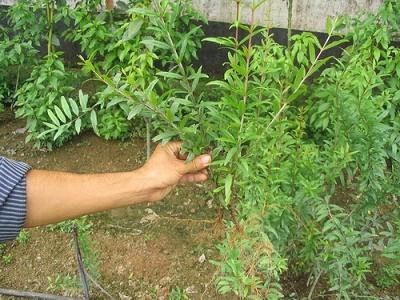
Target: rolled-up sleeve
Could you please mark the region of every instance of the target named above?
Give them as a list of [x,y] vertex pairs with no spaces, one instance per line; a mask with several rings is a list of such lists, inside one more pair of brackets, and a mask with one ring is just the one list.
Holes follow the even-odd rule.
[[8,159],[0,156],[0,243],[10,240],[15,239],[24,224],[26,216],[26,173],[30,170],[30,166],[24,163]]

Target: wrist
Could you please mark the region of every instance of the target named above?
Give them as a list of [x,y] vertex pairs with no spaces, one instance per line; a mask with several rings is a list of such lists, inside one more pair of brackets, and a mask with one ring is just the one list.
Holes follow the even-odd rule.
[[134,204],[151,201],[155,192],[157,188],[154,183],[155,182],[154,178],[151,173],[144,167],[140,168],[130,172],[129,177],[129,181],[130,181],[129,185],[132,189],[131,194],[132,204]]

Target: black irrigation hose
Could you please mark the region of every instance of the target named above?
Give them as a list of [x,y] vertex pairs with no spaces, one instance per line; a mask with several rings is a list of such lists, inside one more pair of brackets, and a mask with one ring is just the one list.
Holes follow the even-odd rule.
[[89,300],[90,298],[88,283],[87,279],[87,275],[85,271],[81,253],[79,245],[78,236],[78,231],[76,225],[74,225],[73,230],[73,235],[75,247],[76,257],[78,264],[78,268],[80,276],[80,279],[84,297],[85,300]]
[[33,299],[54,300],[73,300],[77,298],[74,298],[59,296],[47,294],[30,292],[25,291],[21,291],[8,289],[4,289],[0,288],[0,295],[17,297],[21,297]]

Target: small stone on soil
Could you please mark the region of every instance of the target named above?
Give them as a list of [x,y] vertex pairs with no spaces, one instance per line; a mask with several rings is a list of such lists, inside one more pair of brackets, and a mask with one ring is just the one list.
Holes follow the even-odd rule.
[[20,128],[16,129],[13,133],[16,135],[17,134],[24,134],[26,132],[26,128]]
[[120,300],[132,300],[132,297],[124,295],[121,293],[119,293]]
[[189,286],[191,287],[187,287],[185,290],[187,294],[193,294],[197,293],[194,286]]
[[203,253],[198,259],[199,263],[201,263],[201,264],[205,262],[206,258],[206,257]]
[[148,215],[141,218],[143,219],[140,220],[140,224],[144,224],[147,223],[152,222],[160,218],[152,209],[148,208],[146,208],[145,211]]

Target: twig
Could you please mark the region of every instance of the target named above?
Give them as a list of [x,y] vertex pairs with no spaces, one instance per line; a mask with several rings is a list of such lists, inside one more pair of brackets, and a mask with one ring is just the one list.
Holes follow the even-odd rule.
[[147,160],[149,160],[151,155],[151,124],[149,119],[147,118],[145,118],[146,128],[146,154]]
[[321,270],[314,281],[313,285],[312,286],[308,296],[308,300],[311,300],[312,299],[312,295],[315,289],[316,285],[318,282],[323,272],[323,270]]
[[0,288],[0,295],[29,298],[33,299],[54,300],[75,300],[80,298],[74,298],[59,296],[47,294],[31,292],[14,290],[8,289],[4,289]]
[[73,235],[75,247],[76,257],[78,264],[78,269],[79,271],[81,284],[85,300],[89,300],[90,299],[88,283],[87,282],[87,275],[85,271],[81,253],[79,245],[77,227],[78,226],[74,225],[73,230]]
[[136,235],[134,236],[142,234],[142,230],[141,230],[134,228],[126,227],[118,225],[111,224],[107,224],[106,226],[112,228],[114,228],[126,231],[135,231],[136,233],[131,232],[127,234]]
[[111,299],[115,300],[117,298],[115,298],[109,293],[96,281],[95,280],[88,272],[87,275],[89,279],[97,288]]
[[217,270],[215,273],[214,271],[214,273],[210,280],[205,286],[205,288],[202,294],[200,299],[203,300],[204,297],[208,289],[208,288],[213,281],[214,281],[215,277],[218,272]]
[[173,221],[182,222],[191,222],[204,223],[213,224],[217,221],[214,220],[206,219],[196,219],[184,218],[180,218],[166,217],[160,216],[160,220],[164,219]]

